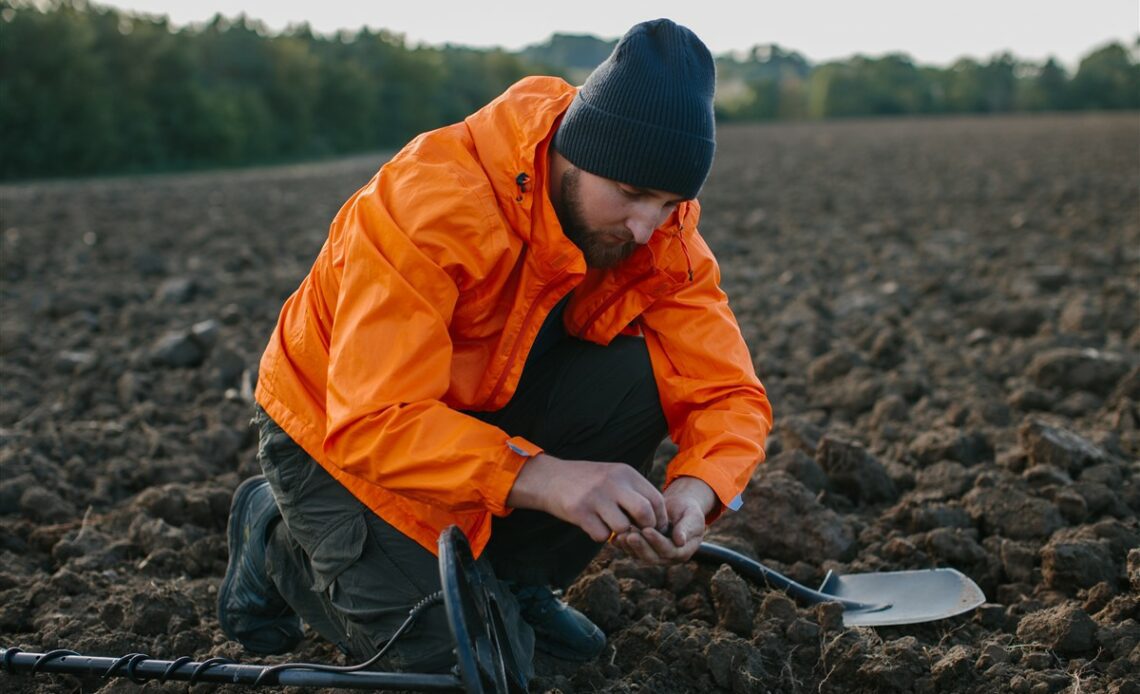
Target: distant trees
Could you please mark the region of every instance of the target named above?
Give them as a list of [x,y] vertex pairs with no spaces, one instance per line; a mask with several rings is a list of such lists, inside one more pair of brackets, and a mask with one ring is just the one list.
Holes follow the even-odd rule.
[[245,15],[232,19],[216,16],[202,27],[173,28],[165,18],[129,15],[80,0],[0,1],[0,178],[146,171],[287,160],[399,146],[419,132],[459,120],[534,69],[508,52],[407,46],[403,37],[389,32],[365,30],[328,37],[315,35],[306,24],[275,35]]
[[877,58],[862,56],[817,65],[804,72],[764,71],[774,64],[784,64],[787,53],[755,50],[746,57],[723,57],[718,60],[718,117],[727,120],[809,118],[944,113],[988,113],[1084,109],[1140,109],[1140,64],[1134,52],[1115,42],[1094,50],[1083,59],[1072,78],[1053,58],[1040,65],[1019,61],[1007,52],[995,55],[987,63],[964,57],[945,69],[918,66],[905,54],[891,54]]
[[888,55],[879,59],[857,56],[850,61],[829,63],[814,69],[808,84],[808,115],[813,118],[920,113],[927,113],[934,109],[936,88],[905,55]]
[[[577,83],[609,53],[614,43],[587,36],[555,35],[549,42],[515,54],[497,50],[408,45],[402,35],[367,29],[322,37],[303,24],[275,34],[250,18],[217,16],[203,25],[175,28],[165,18],[127,14],[79,0],[0,0],[0,179],[162,170],[281,161],[400,146],[418,132],[461,120],[525,74],[560,74]],[[724,120],[772,120],[908,114],[1140,108],[1140,69],[1136,47],[1113,43],[1090,52],[1071,76],[1052,58],[1042,65],[1020,62],[1006,52],[983,62],[965,58],[944,69],[917,65],[906,55],[864,56],[812,66],[801,54],[775,46],[755,46],[748,52],[718,57],[718,117]]]
[[799,53],[786,51],[777,45],[767,46],[755,46],[743,56],[725,56],[717,59],[718,79],[718,93],[717,108],[719,117],[740,120],[798,119],[806,116],[806,82],[812,70],[807,60]]
[[1140,67],[1129,52],[1118,43],[1112,43],[1097,50],[1085,57],[1080,63],[1071,84],[1070,102],[1077,108],[1108,109],[1121,109],[1136,108],[1140,102]]

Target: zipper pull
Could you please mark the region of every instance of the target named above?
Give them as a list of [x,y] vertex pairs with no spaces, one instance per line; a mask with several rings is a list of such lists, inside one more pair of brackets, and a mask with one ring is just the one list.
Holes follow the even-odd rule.
[[688,277],[690,283],[694,282],[694,274],[691,259],[686,245],[682,236],[683,226],[681,226],[678,231],[677,238],[686,261]]
[[519,193],[515,200],[520,203],[523,199],[523,195],[528,192],[528,187],[530,179],[529,175],[525,172],[520,172],[516,177],[515,181],[519,191]]

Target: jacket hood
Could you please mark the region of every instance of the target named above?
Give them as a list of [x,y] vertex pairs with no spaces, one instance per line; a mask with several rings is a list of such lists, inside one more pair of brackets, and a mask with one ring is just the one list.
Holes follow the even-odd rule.
[[[547,149],[560,120],[578,90],[560,78],[535,76],[522,79],[484,107],[464,120],[476,151],[476,156],[493,188],[501,209],[512,227],[529,240],[535,204],[550,208],[549,204],[544,205]],[[553,214],[549,208],[543,214]]]

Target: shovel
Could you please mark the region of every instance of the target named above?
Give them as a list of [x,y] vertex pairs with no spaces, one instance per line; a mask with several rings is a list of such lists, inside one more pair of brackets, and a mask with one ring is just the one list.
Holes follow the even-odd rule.
[[970,578],[951,568],[860,574],[841,576],[829,571],[818,591],[812,590],[744,555],[714,543],[702,542],[693,558],[708,563],[726,563],[743,576],[756,582],[764,582],[786,592],[805,603],[813,605],[825,602],[838,602],[844,607],[843,624],[848,627],[902,625],[934,621],[958,615],[973,609],[986,601],[982,591]]

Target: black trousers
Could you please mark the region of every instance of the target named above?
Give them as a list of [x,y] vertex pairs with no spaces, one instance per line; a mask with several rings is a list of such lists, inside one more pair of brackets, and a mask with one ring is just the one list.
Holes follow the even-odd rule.
[[[318,465],[259,408],[256,418],[260,431],[259,460],[284,517],[272,532],[267,552],[267,568],[280,593],[307,624],[355,658],[369,658],[403,621],[412,605],[440,588],[437,558],[370,511]],[[499,412],[469,414],[542,446],[549,453],[560,458],[628,463],[646,475],[667,429],[643,339],[621,336],[605,347],[567,337],[527,364],[514,398]],[[580,529],[539,511],[517,510],[493,521],[491,540],[479,561],[489,562],[499,580],[567,587],[602,548]],[[386,667],[412,671],[444,671],[453,664],[452,639],[442,607],[425,610],[414,628],[394,644]],[[517,638],[515,660],[530,663],[534,636],[518,616],[514,600],[504,588],[498,600],[507,607]]]

